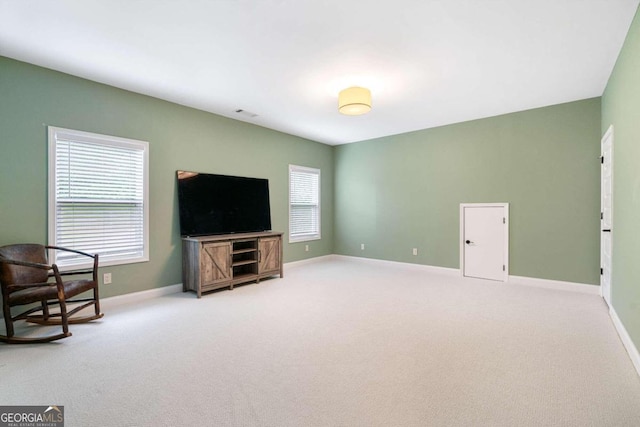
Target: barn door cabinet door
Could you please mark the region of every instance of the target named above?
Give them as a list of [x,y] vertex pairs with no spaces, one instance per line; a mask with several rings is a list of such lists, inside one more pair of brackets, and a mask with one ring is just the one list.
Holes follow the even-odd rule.
[[231,242],[218,242],[214,243],[204,243],[202,249],[203,254],[200,258],[201,284],[201,288],[213,287],[221,283],[226,283],[230,280],[232,275],[231,268]]
[[258,243],[259,251],[259,255],[258,272],[261,277],[279,274],[282,278],[282,252],[281,237],[264,237],[259,239]]

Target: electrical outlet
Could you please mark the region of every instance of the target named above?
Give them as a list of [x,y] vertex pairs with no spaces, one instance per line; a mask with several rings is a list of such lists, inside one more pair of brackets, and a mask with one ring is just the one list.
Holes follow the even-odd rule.
[[305,245],[305,251],[308,252],[309,250],[309,245]]
[[106,286],[106,284],[111,284],[112,282],[112,274],[110,273],[104,273],[103,276],[103,282]]
[[418,255],[418,250],[417,248],[413,248],[413,254],[414,256]]
[[365,245],[363,242],[361,245],[361,250],[365,250]]

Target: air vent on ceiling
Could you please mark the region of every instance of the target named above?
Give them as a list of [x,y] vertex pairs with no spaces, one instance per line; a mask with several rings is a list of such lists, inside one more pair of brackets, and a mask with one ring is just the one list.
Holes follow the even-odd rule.
[[241,109],[236,109],[235,112],[243,116],[250,118],[254,118],[258,116],[257,114]]

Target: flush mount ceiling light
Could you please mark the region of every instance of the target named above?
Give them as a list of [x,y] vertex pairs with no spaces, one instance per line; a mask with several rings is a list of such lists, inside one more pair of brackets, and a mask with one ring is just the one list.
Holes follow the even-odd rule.
[[369,89],[358,87],[350,87],[339,92],[339,112],[346,115],[359,115],[367,113],[371,110],[371,93]]

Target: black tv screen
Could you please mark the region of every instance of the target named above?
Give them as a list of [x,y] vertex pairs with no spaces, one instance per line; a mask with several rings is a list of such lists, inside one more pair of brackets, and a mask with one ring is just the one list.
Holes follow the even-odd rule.
[[177,174],[180,229],[181,236],[194,236],[266,231],[271,230],[271,222],[268,179],[262,179],[192,172],[178,170]]

